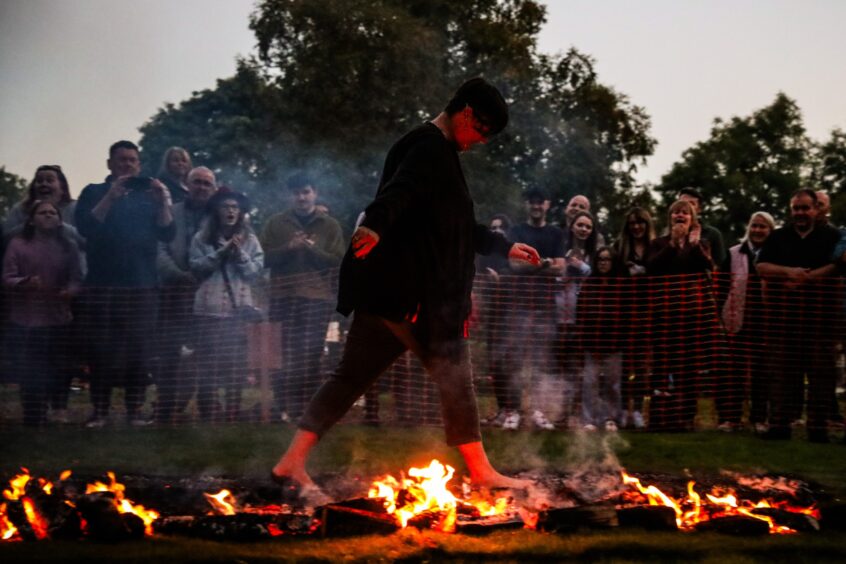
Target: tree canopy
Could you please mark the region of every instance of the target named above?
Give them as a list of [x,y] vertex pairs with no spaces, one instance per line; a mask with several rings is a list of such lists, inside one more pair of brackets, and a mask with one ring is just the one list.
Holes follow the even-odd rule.
[[545,20],[545,7],[533,0],[261,0],[249,21],[258,41],[255,54],[240,61],[236,74],[176,105],[165,105],[142,128],[141,145],[147,162],[157,162],[167,146],[186,146],[196,161],[215,169],[223,180],[249,192],[263,215],[284,208],[280,187],[286,176],[295,169],[310,171],[321,196],[336,215],[349,222],[373,197],[386,151],[398,136],[441,110],[454,89],[467,78],[482,75],[499,87],[510,103],[510,126],[483,148],[464,156],[467,177],[483,217],[499,211],[516,212],[521,191],[531,186],[543,187],[559,201],[581,192],[610,211],[618,211],[638,195],[633,192],[635,167],[655,149],[648,114],[625,96],[599,81],[591,58],[575,49],[556,55],[538,53],[537,36]]
[[13,173],[6,170],[5,166],[0,166],[0,217],[5,217],[11,208],[17,203],[22,200],[27,189],[27,183],[25,179]]
[[829,192],[832,204],[832,217],[835,222],[842,223],[846,220],[846,200],[840,196],[846,193],[846,132],[839,129],[834,129],[829,140],[819,145],[815,152],[813,176],[814,185]]
[[703,195],[703,214],[706,220],[722,231],[730,242],[741,236],[752,213],[761,210],[770,212],[777,219],[785,217],[790,196],[809,176],[813,145],[806,135],[800,111],[795,101],[780,92],[771,104],[746,117],[735,117],[726,122],[716,118],[709,139],[698,143],[684,152],[681,161],[675,163],[656,189],[662,196],[665,205],[675,200],[681,188],[689,186],[698,189]]

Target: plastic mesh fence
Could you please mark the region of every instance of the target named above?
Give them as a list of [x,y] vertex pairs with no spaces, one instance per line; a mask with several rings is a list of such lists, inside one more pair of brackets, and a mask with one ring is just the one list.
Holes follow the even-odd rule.
[[[469,323],[471,353],[480,412],[490,425],[512,428],[562,429],[636,426],[658,431],[682,431],[696,428],[753,426],[826,428],[841,421],[836,391],[843,388],[842,334],[845,293],[839,278],[830,278],[795,288],[766,287],[759,280],[717,275],[615,278],[567,278],[479,275],[474,288],[474,309]],[[221,303],[222,317],[194,315],[194,287],[169,287],[158,290],[88,288],[72,301],[73,321],[66,325],[28,327],[9,321],[3,330],[1,417],[7,422],[34,424],[53,421],[81,424],[93,417],[107,423],[155,424],[295,421],[341,356],[350,321],[335,313],[333,301],[296,297],[289,289],[315,283],[314,274],[257,284],[255,295],[261,319]],[[439,392],[414,354],[402,354],[346,416],[342,423],[440,425]],[[6,292],[5,310],[25,307],[50,308],[56,297]],[[320,273],[321,283],[336,284],[337,270]]]

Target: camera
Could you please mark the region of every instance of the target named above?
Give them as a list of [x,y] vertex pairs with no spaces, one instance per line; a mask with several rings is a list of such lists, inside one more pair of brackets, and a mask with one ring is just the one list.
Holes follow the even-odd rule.
[[132,177],[127,179],[123,182],[123,186],[129,190],[140,191],[144,191],[150,189],[152,186],[152,177]]

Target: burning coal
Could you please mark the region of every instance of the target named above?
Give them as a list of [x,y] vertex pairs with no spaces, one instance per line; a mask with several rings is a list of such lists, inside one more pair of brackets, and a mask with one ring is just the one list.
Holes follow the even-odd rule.
[[107,540],[120,540],[153,534],[153,522],[159,517],[158,513],[132,501],[125,497],[125,487],[116,480],[114,473],[107,472],[108,482],[95,481],[86,486],[84,494],[78,494],[70,489],[66,491],[63,484],[71,477],[71,472],[67,470],[61,473],[57,484],[44,478],[33,478],[26,467],[9,481],[10,488],[3,491],[4,502],[0,506],[0,538],[7,541],[89,537]]
[[[380,533],[389,534],[406,527],[470,534],[483,534],[493,530],[520,528],[562,533],[584,528],[635,526],[651,529],[688,531],[713,530],[737,534],[785,534],[818,530],[820,514],[809,487],[800,481],[766,477],[732,476],[733,486],[714,485],[709,488],[664,477],[661,487],[622,471],[615,476],[616,487],[606,486],[613,478],[602,479],[604,486],[586,497],[571,489],[582,482],[569,474],[537,477],[539,491],[524,493],[473,489],[468,482],[455,479],[455,469],[434,459],[427,466],[409,469],[397,477],[389,475],[374,480],[367,487],[367,497],[349,499],[308,510],[285,502],[274,488],[278,503],[251,490],[236,491],[234,484],[212,492],[167,485],[151,491],[133,487],[133,495],[147,499],[155,490],[166,515],[127,498],[126,487],[109,471],[104,480],[72,481],[70,471],[63,472],[56,482],[32,476],[26,468],[10,480],[0,505],[0,538],[5,541],[88,538],[114,541],[160,534],[174,534],[224,540],[256,540],[281,536],[343,536]],[[168,501],[169,494],[192,499],[191,508]]]

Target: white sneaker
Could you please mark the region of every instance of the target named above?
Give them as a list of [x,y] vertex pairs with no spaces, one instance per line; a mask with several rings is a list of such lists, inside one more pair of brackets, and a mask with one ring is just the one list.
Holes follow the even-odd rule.
[[541,430],[554,430],[555,427],[540,410],[536,410],[532,412],[531,418],[532,422],[535,428]]
[[501,424],[501,428],[505,430],[515,430],[519,429],[521,421],[521,417],[519,413],[515,410],[505,410],[505,415]]
[[85,423],[85,428],[102,428],[106,426],[107,422],[106,418],[102,417],[93,417]]
[[734,424],[728,421],[724,421],[724,422],[719,424],[717,428],[720,431],[726,433],[730,433],[734,432],[735,428]]
[[611,420],[607,420],[604,425],[604,428],[606,432],[616,433],[618,430],[618,426],[615,421]]
[[754,429],[757,434],[762,434],[766,433],[769,429],[769,425],[765,423],[761,422],[758,422],[754,424]]
[[643,416],[640,411],[633,411],[631,414],[632,425],[633,424],[635,428],[640,429],[644,428],[645,424]]
[[146,418],[140,415],[138,415],[129,419],[129,424],[133,427],[146,427],[154,424],[154,420]]
[[597,431],[597,427],[595,425],[591,424],[586,424],[583,426],[583,430],[589,432],[593,432]]

